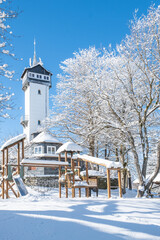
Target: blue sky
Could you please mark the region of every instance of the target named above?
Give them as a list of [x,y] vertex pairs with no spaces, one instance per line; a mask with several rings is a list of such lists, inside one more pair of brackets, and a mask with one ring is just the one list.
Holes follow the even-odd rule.
[[[5,80],[5,86],[12,87],[12,90],[15,94],[13,101],[15,106],[13,111],[11,112],[12,119],[4,120],[1,119],[0,124],[0,142],[9,137],[22,133],[23,130],[20,124],[20,118],[24,113],[24,95],[21,84],[20,77],[25,67],[27,67],[29,63],[29,58],[33,56],[33,44],[34,36],[36,39],[36,45],[37,57],[41,57],[45,67],[53,73],[52,81],[53,85],[49,95],[56,94],[56,84],[57,80],[56,76],[60,71],[59,66],[60,62],[68,58],[72,57],[72,53],[80,49],[87,48],[90,46],[96,46],[96,48],[107,47],[110,43],[114,47],[118,43],[129,33],[129,22],[133,17],[134,10],[139,8],[138,17],[142,14],[146,14],[148,9],[151,4],[155,3],[156,5],[160,4],[160,0],[155,1],[147,0],[44,0],[29,0],[25,1],[19,0],[14,0],[11,7],[15,9],[18,8],[23,12],[11,24],[13,33],[17,36],[13,39],[14,52],[19,59],[23,57],[23,61],[18,61],[8,60],[11,69],[15,70],[14,81]],[[22,110],[18,109],[22,106]]]

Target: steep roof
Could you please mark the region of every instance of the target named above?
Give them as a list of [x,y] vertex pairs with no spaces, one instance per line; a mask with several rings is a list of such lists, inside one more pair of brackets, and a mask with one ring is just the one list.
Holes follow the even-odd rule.
[[61,142],[52,136],[49,132],[44,131],[42,132],[32,140],[32,143],[40,143],[44,142],[51,143],[61,143]]
[[25,134],[21,134],[17,136],[10,139],[2,145],[1,150],[0,148],[1,151],[7,147],[8,147],[17,143],[17,142],[22,140],[25,139],[26,135]]
[[84,154],[83,155],[77,154],[76,157],[83,160],[83,161],[90,162],[90,163],[99,165],[103,166],[107,168],[123,168],[122,164],[119,162],[115,162],[108,160],[94,157]]
[[38,159],[23,159],[21,163],[21,164],[25,166],[25,165],[28,166],[44,167],[47,166],[54,167],[63,166],[67,166],[68,164],[68,162],[62,162],[54,160]]
[[[88,176],[91,177],[95,176],[98,177],[99,176],[103,177],[106,175],[104,173],[99,171],[93,170],[88,170]],[[86,169],[85,171],[81,171],[80,174],[82,176],[86,176]]]
[[39,63],[38,64],[32,67],[25,68],[21,76],[22,79],[24,75],[25,75],[26,71],[35,72],[36,73],[47,74],[47,75],[51,74],[52,76],[52,73],[47,70]]
[[57,153],[68,152],[82,152],[83,150],[80,146],[72,142],[68,142],[64,144],[57,150]]

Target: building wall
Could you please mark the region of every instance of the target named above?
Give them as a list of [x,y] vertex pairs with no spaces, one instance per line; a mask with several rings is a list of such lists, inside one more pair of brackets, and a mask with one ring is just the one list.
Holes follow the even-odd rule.
[[[42,143],[34,143],[32,147],[32,154],[34,154],[34,148],[40,146],[42,146],[42,153],[46,153],[47,155],[47,147],[49,146],[53,147],[52,146],[56,147],[56,152],[61,145],[62,147],[62,144],[60,143],[48,143],[44,142]],[[58,153],[56,159],[57,161],[58,159]]]
[[[38,84],[30,82],[28,87],[25,91],[25,115],[29,117],[29,120],[28,125],[24,130],[24,131],[27,135],[28,140],[30,141],[31,139],[31,134],[37,131],[40,126],[38,125],[38,121],[42,122],[48,115],[49,107],[49,86]],[[41,93],[42,94],[38,94],[38,89]]]
[[[37,186],[51,188],[58,188],[58,176],[41,176],[41,177],[36,176],[28,177],[30,176],[26,177],[25,177],[24,181],[27,186]],[[41,191],[41,189],[38,190]],[[47,189],[46,190],[47,192]]]
[[29,120],[30,114],[29,115],[30,111],[30,87],[29,87],[25,89],[25,115],[24,117],[27,121],[28,119],[28,125],[22,129],[24,129],[24,132],[27,136],[28,139],[30,135],[30,130],[29,132],[30,128],[30,118]]

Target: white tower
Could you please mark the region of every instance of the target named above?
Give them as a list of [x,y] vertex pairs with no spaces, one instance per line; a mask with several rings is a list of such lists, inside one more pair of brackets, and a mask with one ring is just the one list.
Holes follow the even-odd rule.
[[30,58],[30,67],[25,69],[21,76],[22,82],[22,88],[25,94],[25,114],[26,115],[21,118],[21,123],[23,126],[23,130],[26,135],[27,135],[27,140],[30,141],[34,135],[35,134],[39,132],[39,129],[42,122],[48,115],[49,107],[49,90],[51,87],[51,79],[52,73],[51,73],[44,68],[41,59],[37,63],[35,45],[36,44],[34,39],[34,52],[33,63],[32,63]]

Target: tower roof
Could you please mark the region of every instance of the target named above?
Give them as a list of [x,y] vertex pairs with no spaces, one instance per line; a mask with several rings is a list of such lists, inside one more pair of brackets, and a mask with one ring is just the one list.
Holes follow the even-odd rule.
[[27,70],[28,71],[38,73],[50,75],[52,75],[52,73],[44,68],[39,62],[37,65],[31,67],[25,68],[21,76],[21,78],[23,78]]
[[22,72],[21,78],[23,78],[23,77],[27,70],[28,71],[38,73],[49,75],[52,75],[52,73],[44,68],[43,65],[41,58],[40,57],[38,62],[37,60],[36,53],[36,42],[34,38],[34,51],[33,60],[33,64],[30,57],[30,67],[24,69],[23,74]]
[[71,142],[67,142],[61,146],[57,151],[57,153],[68,152],[82,152],[83,151],[82,147],[76,144],[76,143]]

